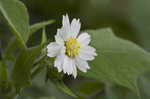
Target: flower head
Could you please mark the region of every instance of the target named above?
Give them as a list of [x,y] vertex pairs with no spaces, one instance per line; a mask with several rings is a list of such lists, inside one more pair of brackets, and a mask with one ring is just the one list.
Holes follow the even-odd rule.
[[63,17],[62,23],[64,25],[59,29],[57,31],[57,35],[56,33],[55,38],[56,42],[51,42],[47,47],[47,56],[50,57],[56,57],[54,64],[55,68],[56,66],[59,72],[64,71],[62,72],[69,74],[67,75],[71,75],[72,74],[76,79],[77,73],[77,68],[83,72],[87,72],[87,69],[91,69],[90,68],[87,62],[88,61],[90,61],[94,59],[97,54],[95,48],[89,46],[91,39],[89,34],[85,32],[80,34],[78,37],[78,35],[80,31],[81,24],[79,20],[74,18],[70,24],[69,20],[68,15],[64,16]]

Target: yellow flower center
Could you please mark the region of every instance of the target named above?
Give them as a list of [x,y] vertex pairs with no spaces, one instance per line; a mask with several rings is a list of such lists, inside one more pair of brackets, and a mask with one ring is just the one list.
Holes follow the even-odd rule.
[[69,38],[65,43],[66,49],[66,53],[69,57],[73,58],[79,55],[80,49],[80,45],[77,39],[75,38]]

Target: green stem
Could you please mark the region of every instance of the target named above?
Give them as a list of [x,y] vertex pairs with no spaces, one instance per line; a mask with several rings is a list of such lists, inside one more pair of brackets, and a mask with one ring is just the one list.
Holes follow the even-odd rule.
[[32,72],[31,77],[32,81],[36,76],[37,75],[44,69],[45,65],[41,65],[43,66],[39,66],[39,67],[34,70],[36,71],[33,71],[33,74]]
[[40,56],[37,60],[36,59],[33,65],[33,69],[35,67],[45,59],[46,55],[44,55]]
[[[43,62],[46,56],[46,55],[43,55],[39,57],[37,60],[35,60],[34,64],[33,64],[33,67],[32,67],[33,69],[36,68],[32,73],[31,75],[31,78],[33,80],[37,74],[38,75],[43,69],[45,67],[45,65],[39,65],[41,63]],[[39,67],[37,67],[38,65]],[[37,68],[36,67],[37,67]]]

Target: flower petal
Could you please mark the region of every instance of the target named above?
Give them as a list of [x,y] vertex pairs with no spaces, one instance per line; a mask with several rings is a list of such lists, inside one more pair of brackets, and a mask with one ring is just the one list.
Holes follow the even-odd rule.
[[82,48],[81,46],[79,57],[84,60],[90,60],[90,61],[94,59],[95,57],[96,55],[97,57],[97,53],[94,51],[96,51],[95,48],[94,48],[90,46],[83,46]]
[[63,20],[62,21],[63,27],[67,27],[66,28],[70,27],[70,24],[68,15],[66,13],[66,16],[63,15]]
[[60,39],[61,37],[63,41],[66,41],[70,36],[69,32],[67,31],[65,27],[61,27],[63,28],[57,29],[57,37],[59,34]]
[[61,32],[59,28],[57,31],[57,34],[55,35],[55,39],[58,44],[60,44],[64,45],[64,41],[62,36],[60,32]]
[[90,68],[88,65],[87,61],[80,59],[82,58],[76,57],[75,61],[76,65],[80,71],[81,70],[83,72],[87,72],[87,69],[91,69]]
[[51,42],[53,43],[48,44],[47,49],[47,56],[52,57],[54,57],[60,52],[61,46],[55,42]]
[[77,75],[77,69],[75,64],[75,60],[72,60],[72,65],[73,71],[72,73],[74,77],[75,79]]
[[54,63],[54,67],[57,67],[59,73],[60,72],[61,72],[63,68],[63,64],[65,55],[63,54],[61,54],[57,56],[55,62]]
[[78,38],[79,43],[83,46],[86,45],[88,45],[90,43],[91,39],[89,34],[87,33],[81,33]]
[[69,57],[65,55],[64,60],[63,69],[64,73],[67,73],[68,75],[72,74],[73,70],[72,65],[72,61],[70,57],[69,59]]
[[71,38],[71,27],[67,13],[66,16],[63,16],[63,19],[62,23],[63,25],[61,29],[57,29],[59,30],[56,32],[60,32],[60,33],[62,36],[65,42],[70,36]]
[[71,23],[71,29],[72,37],[76,38],[76,37],[78,34],[80,30],[81,24],[79,19],[76,19],[74,18]]

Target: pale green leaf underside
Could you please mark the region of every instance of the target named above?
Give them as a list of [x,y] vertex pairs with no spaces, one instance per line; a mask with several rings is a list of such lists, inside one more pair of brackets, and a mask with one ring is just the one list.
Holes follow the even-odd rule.
[[139,75],[140,74],[146,70],[150,69],[150,54],[135,44],[126,40],[121,39],[115,36],[111,30],[111,29],[106,28],[108,29],[91,30],[87,30],[87,31],[91,36],[92,42],[91,40],[91,45],[95,47],[97,51],[98,56],[96,57],[94,61],[89,62],[89,64],[91,67],[91,69],[86,73],[82,75],[93,78],[100,80],[108,81],[113,82],[120,85],[127,87],[133,91],[137,93],[137,87],[136,80]]
[[8,22],[8,23],[12,29],[14,34],[15,34],[17,38],[21,43],[22,44],[25,46],[25,42],[26,42],[29,36],[29,20],[27,10],[22,2],[21,2],[17,0],[0,0],[0,10],[5,18]]

